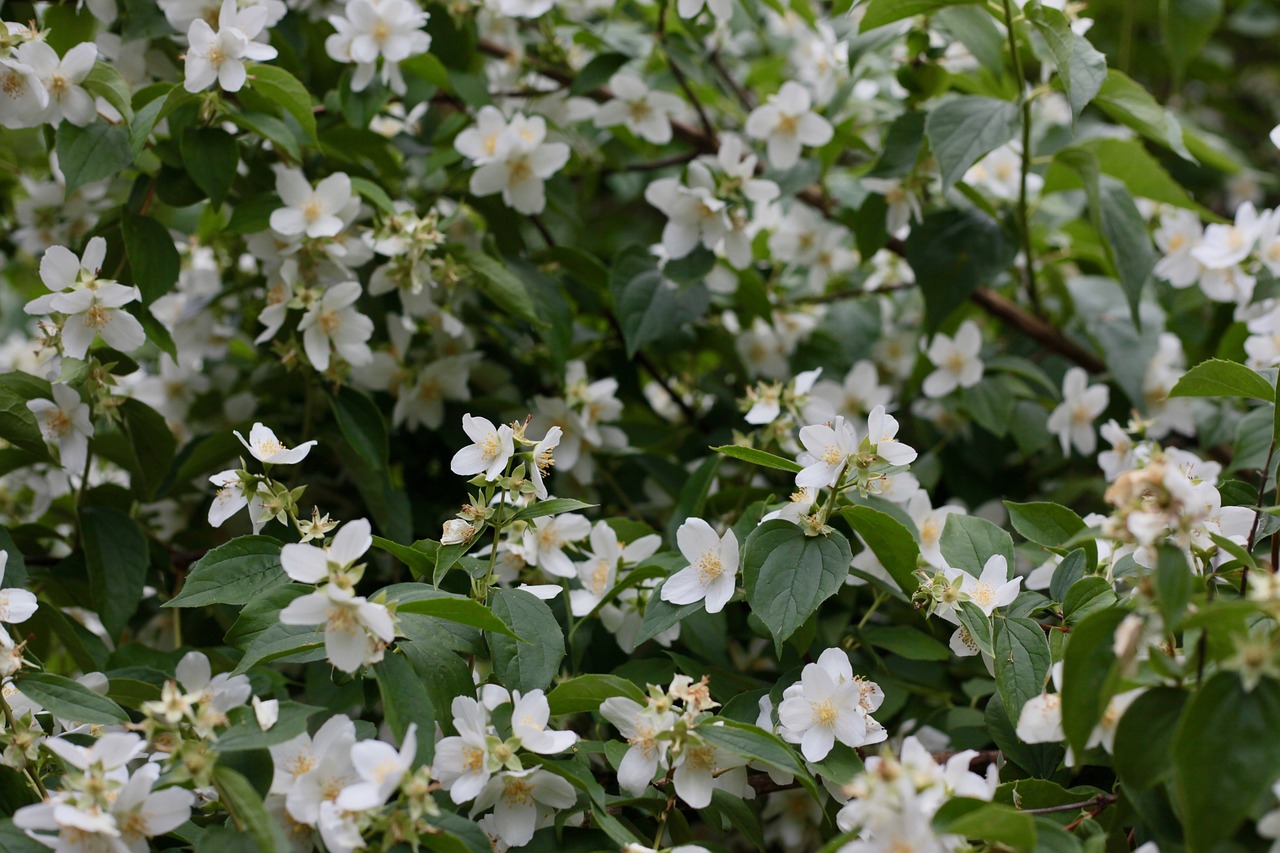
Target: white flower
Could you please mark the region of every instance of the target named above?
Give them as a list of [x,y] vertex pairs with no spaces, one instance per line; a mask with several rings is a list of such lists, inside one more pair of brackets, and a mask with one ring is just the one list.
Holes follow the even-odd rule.
[[257,696],[252,696],[251,705],[254,711],[256,721],[261,731],[265,732],[270,730],[279,720],[279,699],[262,700]]
[[562,142],[546,142],[546,121],[540,116],[526,117],[522,114],[516,114],[495,140],[492,154],[485,152],[487,157],[470,177],[470,192],[481,197],[501,193],[504,203],[522,214],[540,214],[545,208],[545,181],[565,166],[571,154],[568,145]]
[[495,161],[497,156],[499,140],[508,127],[508,123],[500,110],[494,106],[486,105],[477,112],[475,124],[465,129],[458,134],[454,142],[455,149],[478,165]]
[[642,706],[631,699],[612,697],[600,704],[600,714],[616,727],[630,745],[618,768],[619,787],[635,796],[640,796],[649,785],[658,769],[667,767],[670,741],[658,739],[658,735],[673,728],[678,717],[669,710],[659,711],[649,706]]
[[[44,122],[49,103],[49,92],[32,67],[12,55],[0,59],[0,86],[6,97],[0,99],[0,124],[11,129],[36,127]],[[0,30],[8,25],[0,22]]]
[[540,809],[556,810],[569,808],[577,801],[573,786],[563,778],[538,767],[523,770],[502,772],[490,779],[478,797],[472,809],[472,815],[490,806],[494,807],[494,827],[501,839],[513,847],[523,846],[530,841],[536,828]]
[[94,428],[90,418],[90,407],[82,401],[78,392],[64,383],[54,383],[51,387],[53,400],[39,398],[28,401],[26,406],[35,415],[42,435],[46,442],[56,447],[62,467],[77,475],[84,469],[88,456],[88,441],[94,434]]
[[683,108],[684,104],[680,98],[670,93],[650,90],[641,79],[631,74],[618,72],[611,77],[609,85],[614,97],[602,106],[593,119],[594,126],[604,128],[623,124],[634,134],[652,143],[662,145],[670,142],[672,137],[671,118]]
[[384,58],[382,78],[398,96],[406,93],[406,85],[399,68],[400,62],[428,51],[431,45],[431,36],[422,29],[430,16],[409,0],[350,0],[345,9],[345,16],[330,15],[329,20],[337,32],[327,38],[325,44],[328,55],[337,62],[356,62],[357,68],[351,82],[352,90],[358,92],[367,88],[375,73],[378,57]]
[[192,651],[183,656],[175,670],[175,675],[184,690],[197,702],[207,702],[212,709],[222,714],[234,708],[244,705],[253,693],[248,676],[223,673],[214,676],[207,656],[200,652]]
[[746,133],[752,138],[765,140],[770,164],[777,169],[789,169],[798,162],[802,146],[823,146],[833,138],[833,129],[829,121],[813,112],[810,93],[804,86],[789,80],[764,104],[754,109],[748,117],[745,127]]
[[[0,588],[0,623],[17,624],[26,621],[38,609],[38,602],[34,594],[26,590],[19,588]],[[9,555],[7,551],[0,551],[0,584],[2,584]],[[8,640],[7,635],[0,642]]]
[[195,796],[191,791],[178,787],[167,787],[159,791],[152,790],[160,774],[160,765],[149,763],[139,768],[119,791],[111,805],[111,812],[120,831],[119,841],[133,853],[150,849],[147,840],[170,832],[189,820]]
[[1246,202],[1237,209],[1234,224],[1211,224],[1205,230],[1202,242],[1191,250],[1192,257],[1209,269],[1226,269],[1240,264],[1249,255],[1272,215],[1270,211],[1259,214],[1251,202]]
[[958,388],[968,388],[977,384],[983,376],[985,366],[979,356],[982,342],[979,328],[972,320],[966,320],[961,324],[953,339],[942,333],[936,334],[927,352],[928,357],[936,369],[925,378],[921,391],[928,397],[937,398],[945,396]]
[[138,289],[114,282],[103,281],[95,289],[85,288],[54,294],[49,304],[53,311],[68,315],[63,325],[62,336],[64,354],[72,358],[84,358],[95,337],[100,336],[107,345],[123,352],[130,352],[142,346],[147,338],[139,321],[122,308],[126,305],[140,299]]
[[520,740],[522,747],[532,752],[543,755],[550,755],[566,751],[572,747],[578,740],[577,734],[570,731],[554,731],[546,729],[551,712],[544,692],[539,689],[523,694],[515,692],[511,718],[512,734]]
[[1112,753],[1114,749],[1114,741],[1118,724],[1128,708],[1135,700],[1145,692],[1146,688],[1137,688],[1117,694],[1110,699],[1101,717],[1091,733],[1085,748],[1090,748],[1101,745],[1107,753]]
[[103,237],[94,237],[88,241],[81,259],[64,246],[57,245],[49,246],[42,256],[39,271],[42,282],[52,292],[28,302],[24,309],[27,314],[36,315],[47,314],[53,311],[52,302],[57,294],[68,289],[83,287],[94,288],[98,286],[98,274],[105,259],[107,244]]
[[891,465],[908,465],[917,458],[917,451],[909,446],[895,439],[900,425],[892,415],[887,414],[883,405],[878,405],[870,413],[868,419],[868,441],[876,455]]
[[281,235],[292,237],[302,235],[312,238],[335,237],[345,228],[345,222],[341,215],[353,202],[353,192],[349,175],[339,172],[333,173],[320,181],[313,189],[300,169],[278,168],[276,175],[276,190],[286,206],[271,212],[270,227]]
[[500,765],[491,759],[487,740],[488,720],[484,706],[471,697],[459,696],[454,698],[451,708],[454,726],[460,734],[443,738],[437,744],[431,772],[456,805],[475,799],[489,782],[491,775]]
[[977,578],[961,569],[945,568],[942,571],[949,581],[961,580],[961,594],[978,607],[989,618],[996,609],[1012,603],[1018,594],[1022,580],[1021,576],[1015,576],[1012,580],[1008,579],[1008,567],[1006,559],[1003,555],[993,555],[985,562],[981,575]]
[[146,748],[146,742],[136,734],[124,732],[106,732],[88,747],[80,746],[60,737],[46,739],[43,744],[69,767],[84,771],[92,769],[101,772],[108,772],[121,769],[129,762],[144,752]]
[[734,593],[739,563],[739,549],[736,537],[732,530],[726,530],[723,537],[717,535],[712,527],[702,518],[689,518],[677,529],[677,541],[682,554],[691,563],[667,579],[662,588],[661,599],[680,606],[704,600],[707,613],[719,613]]
[[547,431],[543,438],[537,442],[532,452],[533,460],[530,470],[530,476],[535,488],[535,494],[539,499],[545,500],[549,497],[544,481],[554,463],[553,452],[558,445],[563,435],[563,430],[558,426],[552,426]]
[[1160,225],[1154,232],[1155,243],[1166,254],[1155,264],[1154,273],[1175,287],[1184,288],[1196,284],[1205,269],[1191,252],[1200,244],[1203,234],[1203,228],[1198,217],[1193,211],[1178,209],[1161,216]]
[[819,424],[803,427],[799,432],[799,439],[805,449],[796,459],[804,468],[796,474],[796,483],[798,487],[815,489],[835,487],[848,459],[858,451],[858,440],[854,428],[841,416],[837,416],[831,425]]
[[487,418],[470,416],[469,412],[462,417],[463,430],[474,443],[457,451],[451,461],[451,472],[461,476],[470,476],[484,472],[486,480],[491,481],[501,475],[514,453],[513,434],[511,427],[505,424],[497,428]]
[[[1043,692],[1025,703],[1020,713],[1015,732],[1018,739],[1027,744],[1061,742],[1066,739],[1062,723],[1061,692],[1053,693]],[[1051,678],[1056,690],[1061,691],[1062,665],[1060,661],[1051,668]]]
[[[802,671],[800,681],[787,690],[778,708],[781,737],[788,742],[800,744],[802,753],[807,761],[818,762],[828,755],[837,740],[853,749],[867,743],[868,728],[860,681],[855,680],[846,655],[838,649],[825,651],[819,662],[807,664]],[[843,658],[843,666],[837,657]]]
[[289,543],[281,548],[280,561],[284,570],[292,580],[315,584],[325,580],[337,579],[350,570],[372,545],[371,526],[367,519],[356,519],[342,526],[334,536],[331,543],[323,548],[309,544]]
[[254,534],[259,532],[267,519],[264,515],[264,507],[260,491],[261,485],[255,480],[246,483],[241,477],[241,472],[236,469],[229,469],[209,477],[208,481],[218,488],[209,507],[208,522],[211,527],[217,528],[241,510],[248,507]]
[[1058,435],[1064,455],[1069,455],[1072,444],[1084,456],[1092,455],[1096,448],[1097,438],[1093,425],[1094,420],[1105,410],[1109,402],[1109,389],[1103,384],[1088,386],[1088,375],[1083,368],[1073,367],[1066,372],[1063,384],[1063,402],[1056,407],[1050,415],[1047,422],[1048,429]]
[[354,768],[351,755],[355,740],[354,725],[344,717],[340,717],[345,724],[340,723],[327,733],[322,743],[319,732],[313,746],[312,761],[306,770],[296,776],[286,795],[286,807],[289,815],[301,824],[314,827],[320,824],[325,806],[330,806],[340,791],[361,781]]
[[281,624],[298,625],[324,625],[326,656],[332,665],[345,672],[354,672],[364,665],[374,663],[381,659],[386,644],[395,638],[394,623],[386,607],[356,595],[351,589],[335,583],[327,583],[317,591],[294,600],[278,615]]
[[350,751],[352,764],[361,781],[342,790],[336,801],[338,809],[344,811],[365,811],[380,808],[398,786],[413,764],[417,751],[416,724],[411,722],[406,729],[403,744],[399,751],[389,744],[376,740],[365,740],[355,744]]
[[662,236],[662,245],[670,259],[675,260],[688,256],[700,243],[707,249],[714,249],[724,238],[730,226],[726,203],[714,195],[714,180],[708,170],[700,163],[695,162],[689,166],[687,187],[674,178],[663,178],[652,182],[645,188],[645,200],[668,217]]
[[324,291],[320,298],[314,301],[299,323],[298,328],[303,334],[304,349],[312,366],[322,372],[329,368],[331,352],[335,351],[352,366],[368,365],[373,359],[373,354],[367,342],[373,334],[374,325],[371,319],[358,311],[354,304],[361,297],[362,289],[358,282],[351,281],[333,285]]
[[741,796],[746,785],[745,767],[747,760],[696,738],[690,738],[684,745],[673,766],[672,781],[677,795],[692,808],[704,808],[711,804],[714,789],[719,788],[725,789],[736,796]]
[[614,531],[605,521],[595,523],[590,535],[590,551],[586,560],[577,564],[578,577],[583,588],[570,591],[570,603],[572,614],[576,617],[585,616],[599,605],[606,593],[615,586],[620,563],[635,564],[651,556],[661,545],[661,538],[654,534],[644,536],[623,547]]
[[94,98],[80,85],[92,69],[97,57],[97,49],[93,42],[83,42],[72,47],[60,60],[53,48],[43,41],[30,41],[19,46],[15,52],[19,61],[28,65],[48,93],[48,105],[43,120],[56,127],[64,118],[73,125],[84,127],[98,118]]
[[565,545],[587,538],[591,531],[590,521],[584,516],[574,513],[565,513],[557,516],[536,518],[525,529],[523,535],[523,555],[530,565],[537,566],[545,573],[556,577],[573,578],[577,573],[573,563],[563,550]]
[[275,58],[278,52],[269,45],[254,40],[267,25],[268,11],[265,6],[252,5],[240,10],[236,0],[223,0],[218,19],[217,32],[201,17],[193,20],[187,33],[189,46],[185,54],[184,87],[189,92],[200,92],[217,82],[222,90],[238,93],[247,79],[245,60],[261,61]]
[[312,446],[318,444],[316,440],[307,441],[293,448],[286,447],[276,436],[272,430],[257,421],[252,428],[247,442],[238,431],[233,431],[242,444],[256,460],[268,464],[296,464],[306,458]]
[[342,713],[328,718],[313,737],[304,732],[289,740],[269,747],[274,769],[273,779],[269,791],[273,794],[284,794],[291,790],[298,778],[315,768],[322,756],[332,749],[349,749],[355,740],[355,729],[351,719]]

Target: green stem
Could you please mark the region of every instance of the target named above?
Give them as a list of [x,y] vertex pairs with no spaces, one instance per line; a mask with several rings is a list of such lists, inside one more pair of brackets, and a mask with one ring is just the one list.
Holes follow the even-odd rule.
[[1032,156],[1031,147],[1031,99],[1027,97],[1025,72],[1018,46],[1014,18],[1012,0],[1003,0],[1004,16],[1014,72],[1018,88],[1018,100],[1021,110],[1021,141],[1022,147],[1017,215],[1024,258],[1024,285],[1033,313],[1041,314],[1031,241],[1028,195],[1028,180]]

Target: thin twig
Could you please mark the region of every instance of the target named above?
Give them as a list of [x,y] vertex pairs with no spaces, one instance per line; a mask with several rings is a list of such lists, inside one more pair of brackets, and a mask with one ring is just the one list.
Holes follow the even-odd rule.
[[656,35],[658,41],[668,61],[668,65],[678,84],[694,108],[707,138],[711,141],[713,147],[718,148],[718,141],[716,132],[703,106],[692,89],[687,78],[672,55],[667,45],[666,38],[666,21],[668,2],[663,2],[659,11]]
[[[1264,467],[1260,472],[1255,515],[1245,550],[1251,553],[1256,542],[1256,537],[1259,530],[1264,496],[1267,490],[1267,483],[1272,467],[1272,462],[1276,447],[1276,439],[1273,435]],[[1242,598],[1247,594],[1247,587],[1249,566],[1247,562],[1242,565],[1242,575],[1239,593]],[[1275,552],[1275,546],[1273,541],[1273,555]]]
[[1022,154],[1020,160],[1020,183],[1017,204],[1017,214],[1024,258],[1024,285],[1034,313],[1039,316],[1041,312],[1035,276],[1033,248],[1031,244],[1030,221],[1028,210],[1028,179],[1031,162],[1031,100],[1027,97],[1025,73],[1018,47],[1011,0],[1003,0],[1004,14],[1014,72],[1018,88],[1018,99],[1021,110],[1022,138]]

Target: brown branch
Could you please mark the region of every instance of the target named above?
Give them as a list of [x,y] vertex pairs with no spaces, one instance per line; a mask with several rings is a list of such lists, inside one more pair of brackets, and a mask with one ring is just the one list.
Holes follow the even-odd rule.
[[1112,804],[1118,799],[1118,795],[1112,794],[1102,794],[1095,798],[1093,808],[1088,812],[1065,826],[1063,830],[1070,832],[1074,830],[1086,820],[1094,818]]

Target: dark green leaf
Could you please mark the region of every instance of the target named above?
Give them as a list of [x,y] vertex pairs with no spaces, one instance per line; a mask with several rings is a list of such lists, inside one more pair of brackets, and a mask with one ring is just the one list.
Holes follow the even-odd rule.
[[181,259],[167,228],[151,217],[137,215],[126,211],[122,214],[121,229],[133,281],[141,290],[144,304],[149,306],[158,298],[170,292],[177,281],[180,273]]
[[146,538],[134,520],[118,509],[105,506],[88,506],[80,510],[80,526],[90,583],[90,595],[110,637],[117,637],[141,601],[149,562],[149,549]]
[[1078,755],[1083,753],[1092,732],[1116,689],[1115,630],[1126,614],[1122,609],[1105,609],[1090,615],[1072,629],[1064,658],[1063,681],[1061,693],[1063,726],[1068,741]]
[[69,678],[45,672],[24,671],[17,679],[17,685],[22,692],[56,717],[72,722],[96,725],[124,724],[130,722],[128,714],[116,703]]
[[867,5],[860,26],[860,32],[865,33],[871,30],[915,15],[928,14],[949,6],[962,5],[976,0],[872,0]]
[[260,853],[284,853],[291,848],[281,830],[267,813],[261,798],[247,778],[229,767],[221,765],[214,767],[212,781],[218,793],[220,802],[230,814],[237,828],[249,836],[257,846]]
[[181,149],[184,165],[193,182],[207,194],[215,206],[220,206],[235,179],[239,156],[235,138],[223,129],[210,127],[194,127],[185,129],[181,138]]
[[277,65],[255,64],[249,67],[249,84],[251,88],[273,102],[295,119],[313,143],[317,141],[316,126],[311,97],[305,86],[287,71]]
[[254,535],[239,537],[209,551],[194,564],[179,594],[165,603],[164,607],[195,607],[217,604],[244,605],[256,599],[264,593],[289,582],[280,560],[282,544],[272,537]]
[[986,154],[1012,140],[1018,132],[1020,120],[1018,106],[1008,101],[973,95],[962,95],[942,102],[927,114],[925,132],[940,169],[944,191],[950,189],[974,163]]
[[1235,673],[1217,672],[1193,695],[1180,719],[1172,741],[1175,799],[1182,817],[1189,850],[1212,850],[1220,842],[1232,837],[1248,815],[1264,804],[1275,805],[1269,789],[1280,773],[1280,682],[1265,677],[1251,690],[1247,690]]
[[1182,376],[1169,393],[1169,397],[1242,397],[1273,401],[1276,393],[1269,382],[1255,371],[1242,364],[1221,359],[1210,359],[1194,366]]
[[995,673],[997,686],[1012,723],[1016,724],[1025,701],[1043,693],[1052,661],[1049,646],[1043,628],[1033,620],[1022,618],[1010,618],[998,622],[995,644]]
[[430,763],[434,754],[436,713],[426,685],[420,678],[406,656],[397,652],[385,654],[383,660],[373,667],[382,701],[384,717],[397,742],[403,742],[410,724],[416,724],[417,751],[414,764]]
[[601,702],[608,698],[619,696],[626,697],[640,704],[645,703],[645,694],[632,682],[626,679],[606,674],[589,674],[570,679],[559,684],[546,695],[553,715],[597,710]]
[[1005,557],[1008,571],[1012,572],[1015,562],[1012,540],[1009,534],[993,523],[980,517],[956,513],[948,515],[940,540],[941,553],[951,567],[961,569],[975,576],[980,576],[986,563],[992,556],[999,555]]
[[564,636],[560,626],[548,606],[530,593],[515,589],[499,589],[494,592],[491,601],[493,613],[504,621],[523,640],[517,640],[504,634],[486,632],[493,659],[494,672],[501,684],[511,689],[526,692],[547,687],[559,671],[565,651]]
[[803,469],[795,462],[758,449],[736,445],[723,445],[710,448],[713,450],[726,456],[748,462],[758,466],[795,473]]
[[924,294],[926,328],[935,331],[953,310],[963,304],[978,287],[989,282],[1011,263],[1016,253],[1013,242],[1007,239],[999,224],[988,216],[976,210],[945,209],[928,214],[920,224],[914,225],[906,241],[906,257]]
[[130,146],[129,133],[124,125],[114,125],[105,121],[96,121],[82,129],[64,120],[56,132],[56,151],[58,155],[58,164],[65,177],[66,193],[68,198],[79,188],[115,175],[133,163],[133,152]]
[[933,828],[940,833],[953,834],[1003,845],[1021,851],[1036,850],[1037,832],[1032,816],[1021,813],[1008,806],[965,797],[953,797],[939,808],[933,819]]
[[861,537],[907,596],[914,595],[919,586],[919,579],[915,574],[919,557],[919,546],[911,532],[897,520],[888,514],[868,506],[850,506],[842,509],[840,513],[854,531]]
[[709,303],[709,294],[704,285],[681,286],[666,277],[646,248],[633,245],[621,251],[614,259],[609,284],[617,317],[626,345],[628,357],[632,359],[643,346],[662,340],[688,322],[695,321],[703,315]]
[[836,531],[821,537],[808,536],[798,525],[776,518],[759,526],[749,535],[743,547],[742,562],[746,594],[753,613],[763,621],[772,634],[780,655],[782,643],[793,635],[817,610],[821,603],[839,591],[847,578],[852,555],[848,541]]

